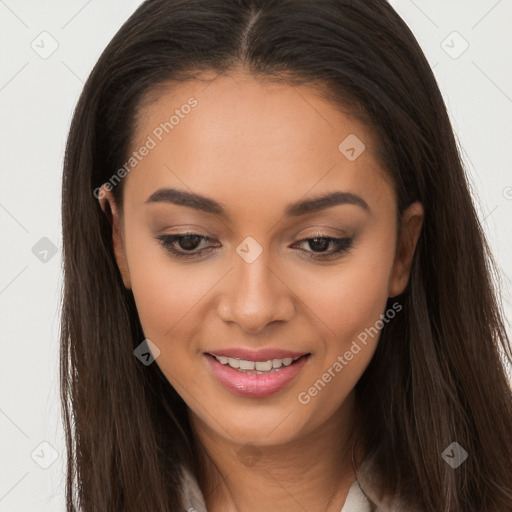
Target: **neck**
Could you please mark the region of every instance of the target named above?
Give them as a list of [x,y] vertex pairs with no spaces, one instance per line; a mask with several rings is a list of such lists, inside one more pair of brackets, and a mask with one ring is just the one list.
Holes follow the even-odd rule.
[[[355,413],[354,395],[350,394],[335,414],[317,429],[303,435],[299,434],[293,439],[279,445],[272,445],[236,443],[212,430],[195,415],[191,415],[192,425],[199,447],[198,482],[204,496],[208,512],[259,512],[263,510],[270,512],[286,510],[292,512],[314,511],[339,512],[342,508],[350,487],[355,479],[353,452]],[[357,455],[360,461],[360,450]]]

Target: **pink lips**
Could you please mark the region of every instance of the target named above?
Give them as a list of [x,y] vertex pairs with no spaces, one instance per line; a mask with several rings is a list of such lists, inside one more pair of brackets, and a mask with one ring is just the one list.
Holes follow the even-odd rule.
[[[269,396],[283,389],[300,371],[309,358],[309,354],[302,352],[295,352],[272,349],[265,349],[258,351],[252,351],[238,348],[234,349],[213,350],[204,354],[215,378],[226,388],[235,394],[247,397],[260,398]],[[269,373],[262,374],[242,372],[223,364],[216,360],[212,355],[244,359],[258,362],[272,359],[299,358],[288,367],[282,366],[279,370]]]

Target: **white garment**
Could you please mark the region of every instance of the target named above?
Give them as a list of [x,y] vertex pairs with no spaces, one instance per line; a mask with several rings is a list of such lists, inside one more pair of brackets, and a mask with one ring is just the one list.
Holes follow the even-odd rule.
[[[183,492],[182,501],[185,512],[207,512],[203,496],[196,479],[188,469],[183,466],[182,490]],[[345,503],[340,512],[370,512],[370,506],[356,479],[349,490]]]

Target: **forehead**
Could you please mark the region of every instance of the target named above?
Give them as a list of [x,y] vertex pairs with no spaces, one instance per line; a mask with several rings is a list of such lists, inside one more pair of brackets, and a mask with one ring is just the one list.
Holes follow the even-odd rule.
[[355,193],[374,194],[385,186],[390,187],[389,179],[374,157],[375,143],[371,130],[349,113],[345,113],[320,95],[318,90],[308,86],[274,82],[244,74],[218,75],[204,73],[195,79],[160,86],[147,95],[140,111],[131,149],[136,151],[150,141],[152,148],[137,164],[135,172],[129,173],[126,193],[145,201],[159,186],[184,186],[206,195],[226,196],[226,190],[236,190],[238,197],[248,194],[265,194],[270,199],[295,199],[311,190],[318,193],[345,188]]

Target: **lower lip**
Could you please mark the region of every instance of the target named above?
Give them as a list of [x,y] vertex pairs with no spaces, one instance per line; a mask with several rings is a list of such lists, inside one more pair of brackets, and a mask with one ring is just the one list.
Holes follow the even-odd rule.
[[213,374],[221,384],[233,393],[241,396],[259,398],[269,396],[283,389],[300,371],[309,358],[309,355],[302,357],[294,363],[287,367],[282,366],[278,371],[266,374],[244,373],[232,368],[228,365],[224,365],[217,361],[213,356],[205,355]]

